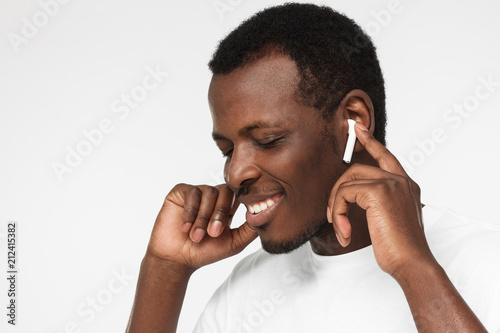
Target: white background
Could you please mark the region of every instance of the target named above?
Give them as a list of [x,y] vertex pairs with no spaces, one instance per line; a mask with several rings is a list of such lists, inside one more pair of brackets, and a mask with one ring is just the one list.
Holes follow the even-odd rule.
[[[180,182],[216,184],[220,182],[223,159],[210,138],[211,124],[206,98],[210,74],[206,65],[218,41],[241,21],[259,10],[282,1],[201,0],[195,1],[91,1],[73,0],[52,9],[52,16],[45,15],[41,4],[54,1],[0,0],[0,266],[6,271],[6,228],[8,221],[18,221],[18,325],[14,328],[6,324],[7,284],[2,272],[0,277],[0,331],[12,332],[121,332],[125,329],[133,299],[138,271],[156,215],[165,196],[173,185]],[[458,124],[442,118],[453,105],[472,101],[481,76],[500,83],[499,3],[495,1],[401,1],[397,11],[380,23],[379,12],[388,10],[390,1],[339,1],[321,1],[345,13],[370,30],[377,47],[386,82],[388,118],[388,147],[402,160],[413,161],[411,176],[422,186],[424,203],[447,207],[459,213],[498,222],[497,213],[500,162],[496,134],[499,121],[500,85]],[[179,332],[189,332],[214,289],[221,283],[239,258],[260,246],[256,240],[243,254],[200,270],[192,277],[179,325]],[[86,139],[82,131],[96,129],[103,119],[109,119],[114,129],[70,172],[64,173],[59,181],[53,168],[54,162],[64,164],[69,149],[74,149]],[[112,105],[141,85],[148,68],[170,73],[127,115],[113,112]],[[415,143],[427,141],[437,127],[447,136],[444,142],[426,146],[427,154]],[[37,32],[16,46],[14,35],[21,36],[27,21],[38,24]],[[90,307],[93,298],[97,303],[95,311]],[[236,222],[241,223],[243,215],[240,210]],[[114,277],[125,274],[121,283]],[[216,8],[225,3],[225,11]]]

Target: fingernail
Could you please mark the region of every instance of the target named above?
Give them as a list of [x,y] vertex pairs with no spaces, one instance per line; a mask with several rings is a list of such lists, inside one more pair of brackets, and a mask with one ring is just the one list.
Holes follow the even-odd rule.
[[185,223],[181,225],[181,231],[185,232],[185,233],[189,232],[190,229],[192,225],[192,223],[188,223],[190,222],[186,223]]
[[203,229],[198,228],[193,231],[191,238],[193,242],[198,243],[202,240],[205,234],[205,230]]
[[218,220],[214,220],[211,225],[209,234],[213,237],[215,237],[219,236],[222,232],[222,222]]

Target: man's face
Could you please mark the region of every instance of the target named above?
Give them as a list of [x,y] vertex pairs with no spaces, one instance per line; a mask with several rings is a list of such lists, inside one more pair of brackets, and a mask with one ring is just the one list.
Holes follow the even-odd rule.
[[[247,207],[247,222],[256,228],[265,250],[272,253],[285,253],[291,251],[306,242],[323,227],[328,226],[326,219],[326,210],[329,193],[338,177],[346,168],[338,151],[343,151],[336,143],[342,128],[342,115],[336,113],[329,123],[321,118],[317,110],[300,104],[297,93],[298,73],[294,62],[285,56],[273,56],[264,58],[226,75],[214,76],[209,89],[209,102],[213,119],[213,132],[216,143],[223,154],[227,154],[224,171],[225,182],[236,193],[238,200]],[[325,130],[333,134],[325,136]]]

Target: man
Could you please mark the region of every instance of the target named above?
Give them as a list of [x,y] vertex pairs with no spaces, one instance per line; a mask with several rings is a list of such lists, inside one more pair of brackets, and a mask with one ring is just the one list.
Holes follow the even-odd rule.
[[[483,230],[451,215],[421,204],[419,186],[410,179],[395,157],[385,147],[385,99],[383,78],[372,42],[353,21],[329,8],[300,4],[289,4],[263,10],[238,27],[221,42],[209,65],[213,73],[208,95],[213,121],[213,138],[226,159],[224,173],[226,184],[215,186],[178,184],[169,193],[155,223],[141,270],[128,332],[174,332],[189,279],[198,268],[238,253],[259,236],[263,249],[241,261],[210,301],[195,330],[201,332],[313,332],[350,331],[400,332],[415,330],[430,332],[484,332],[485,328],[464,300],[435,256],[444,262],[491,330],[500,330],[500,324],[497,318],[499,285],[493,274],[500,264],[484,248]],[[355,120],[356,143],[351,164],[341,161],[348,134],[348,119]],[[238,228],[230,229],[232,216],[240,205],[247,207],[246,222]],[[500,230],[490,226],[488,237],[499,240]],[[496,289],[487,294],[476,292],[486,285]],[[485,266],[476,259],[488,255]],[[481,272],[476,277],[472,268]],[[427,236],[422,230],[425,221]]]

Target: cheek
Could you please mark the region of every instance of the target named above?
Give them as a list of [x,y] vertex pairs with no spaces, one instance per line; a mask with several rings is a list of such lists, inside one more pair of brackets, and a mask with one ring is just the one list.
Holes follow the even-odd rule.
[[[308,202],[309,203],[313,202],[315,205],[324,200],[325,193],[330,191],[339,175],[342,171],[339,172],[342,163],[340,157],[335,154],[332,147],[327,144],[324,140],[319,142],[316,139],[304,140],[304,144],[294,146],[281,153],[273,162],[270,166],[274,168],[275,176],[290,185],[289,194],[289,199],[295,204]],[[279,173],[277,168],[282,169]]]
[[302,201],[307,202],[312,207],[326,207],[328,196],[337,178],[334,178],[338,167],[335,163],[336,159],[330,150],[315,148],[311,147],[307,154],[304,154],[302,162],[299,166],[300,172],[303,176],[304,181],[301,186],[299,195]]
[[320,179],[320,181],[324,181],[325,176],[327,179],[332,173],[333,168],[335,167],[335,163],[338,158],[329,143],[324,138],[317,136],[319,137],[313,137],[307,140],[304,140],[304,144],[296,147],[294,153],[297,157],[297,166],[300,171],[307,179],[309,181]]

